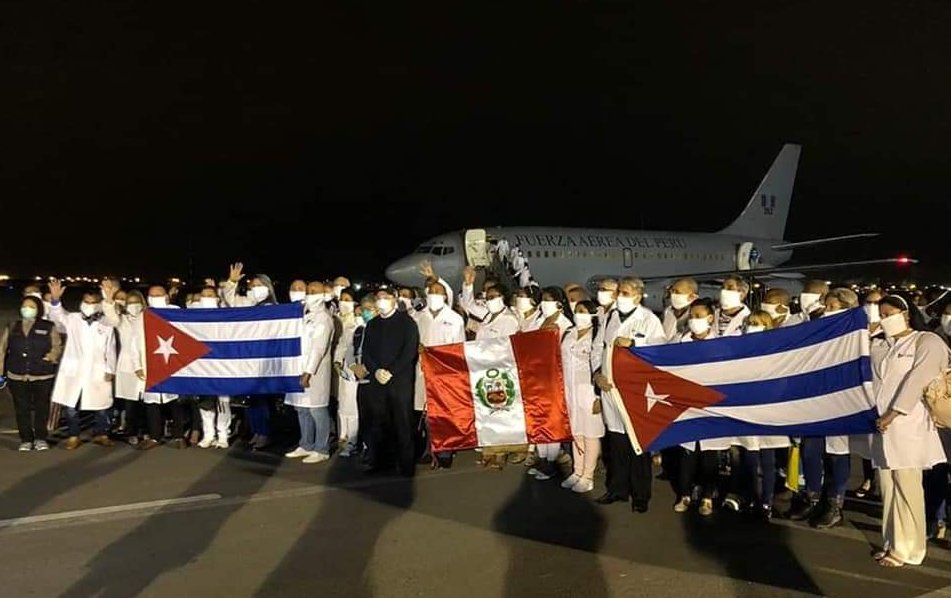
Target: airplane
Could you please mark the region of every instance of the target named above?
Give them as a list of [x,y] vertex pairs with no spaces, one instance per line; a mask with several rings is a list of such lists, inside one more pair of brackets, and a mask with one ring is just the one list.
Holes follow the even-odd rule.
[[797,295],[804,271],[887,263],[917,263],[909,258],[899,258],[781,267],[791,259],[793,250],[849,240],[875,237],[878,233],[863,233],[797,242],[784,241],[784,236],[801,149],[798,144],[785,144],[756,189],[742,213],[726,228],[713,233],[554,227],[512,227],[476,228],[445,233],[425,241],[411,254],[398,259],[385,269],[386,278],[398,285],[420,286],[424,280],[419,268],[428,261],[436,273],[455,288],[460,288],[464,266],[468,265],[483,269],[494,267],[493,249],[503,238],[510,247],[519,247],[533,278],[540,286],[580,283],[594,290],[599,280],[606,278],[637,277],[646,282],[645,302],[651,309],[660,310],[668,286],[678,278],[690,276],[702,282],[701,295],[714,293],[723,277],[734,273],[748,277],[771,278],[770,286],[782,286]]

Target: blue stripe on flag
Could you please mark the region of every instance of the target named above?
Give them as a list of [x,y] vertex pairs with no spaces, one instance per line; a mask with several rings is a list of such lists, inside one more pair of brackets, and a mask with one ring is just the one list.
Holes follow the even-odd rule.
[[841,314],[789,327],[776,329],[753,335],[717,338],[709,341],[631,348],[632,353],[657,367],[689,365],[734,360],[769,355],[806,347],[834,339],[858,330],[867,329],[868,323],[864,309],[856,308]]
[[654,451],[701,439],[708,439],[741,436],[819,436],[861,434],[872,433],[875,429],[874,423],[879,414],[875,408],[826,421],[808,422],[784,426],[772,426],[753,423],[725,417],[705,417],[676,422],[667,427],[651,444],[647,450]]
[[172,377],[149,389],[149,391],[186,395],[216,395],[227,396],[248,395],[281,394],[292,392],[302,392],[299,376],[240,378]]
[[201,359],[249,359],[295,357],[302,355],[300,338],[286,338],[282,339],[273,339],[242,341],[202,341],[212,350]]
[[716,405],[718,407],[764,405],[821,396],[859,386],[872,380],[871,366],[869,357],[864,356],[857,359],[831,367],[792,376],[766,380],[712,386],[712,388],[726,395],[726,399]]
[[155,314],[169,322],[195,323],[210,322],[249,322],[303,318],[303,305],[299,303],[282,304],[248,307],[212,309],[186,309],[152,308]]

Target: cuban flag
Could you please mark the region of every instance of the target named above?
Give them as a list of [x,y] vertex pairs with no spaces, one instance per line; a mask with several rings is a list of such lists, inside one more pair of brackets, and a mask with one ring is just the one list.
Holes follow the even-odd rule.
[[303,371],[301,340],[303,328],[303,305],[298,303],[256,307],[208,309],[149,309],[144,312],[144,324],[146,359],[146,387],[148,391],[179,394],[227,396],[301,392],[300,377]]
[[871,387],[870,343],[867,318],[863,309],[853,309],[844,313],[795,326],[748,335],[677,344],[624,349],[615,347],[609,367],[615,388],[609,397],[617,402],[636,453],[651,451],[701,439],[760,435],[817,436],[873,433],[877,414]]
[[553,330],[541,330],[500,338],[479,340],[426,348],[422,358],[422,368],[426,385],[429,432],[433,451],[463,450],[479,447],[561,442],[572,438],[565,399],[559,333]]

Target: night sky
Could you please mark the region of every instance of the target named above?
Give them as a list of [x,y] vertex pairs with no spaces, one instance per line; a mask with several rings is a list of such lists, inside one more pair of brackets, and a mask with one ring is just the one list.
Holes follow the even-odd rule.
[[427,237],[463,227],[515,224],[601,226],[711,231],[726,225],[741,210],[784,141],[804,145],[787,237],[792,240],[865,231],[888,233],[877,241],[797,255],[797,261],[896,256],[905,251],[928,264],[920,273],[947,280],[951,114],[951,7],[945,2],[783,2],[574,2],[316,3],[293,9],[270,2],[193,3],[183,10],[164,4],[21,3],[3,8],[0,170],[4,226],[0,271],[16,275],[117,273],[149,276],[188,275],[222,277],[233,259],[278,277],[372,276]]

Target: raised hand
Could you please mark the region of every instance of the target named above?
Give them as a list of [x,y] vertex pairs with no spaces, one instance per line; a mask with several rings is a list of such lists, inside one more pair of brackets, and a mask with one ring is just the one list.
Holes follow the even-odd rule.
[[49,282],[49,288],[51,295],[51,300],[55,302],[59,301],[64,293],[66,287],[57,279],[51,278]]
[[206,286],[213,287],[217,287],[217,284],[214,279],[210,278],[205,278],[204,281],[204,285]]
[[430,261],[426,260],[421,263],[420,268],[420,272],[424,277],[426,279],[435,279],[436,275],[433,269],[432,265]]
[[243,263],[237,262],[230,266],[229,280],[234,283],[238,283],[245,275],[243,273]]
[[118,287],[110,280],[104,279],[101,284],[101,288],[104,300],[108,302],[113,302],[115,294],[119,291]]
[[466,285],[471,285],[475,283],[476,273],[474,267],[470,266],[466,266],[463,270],[463,283]]

